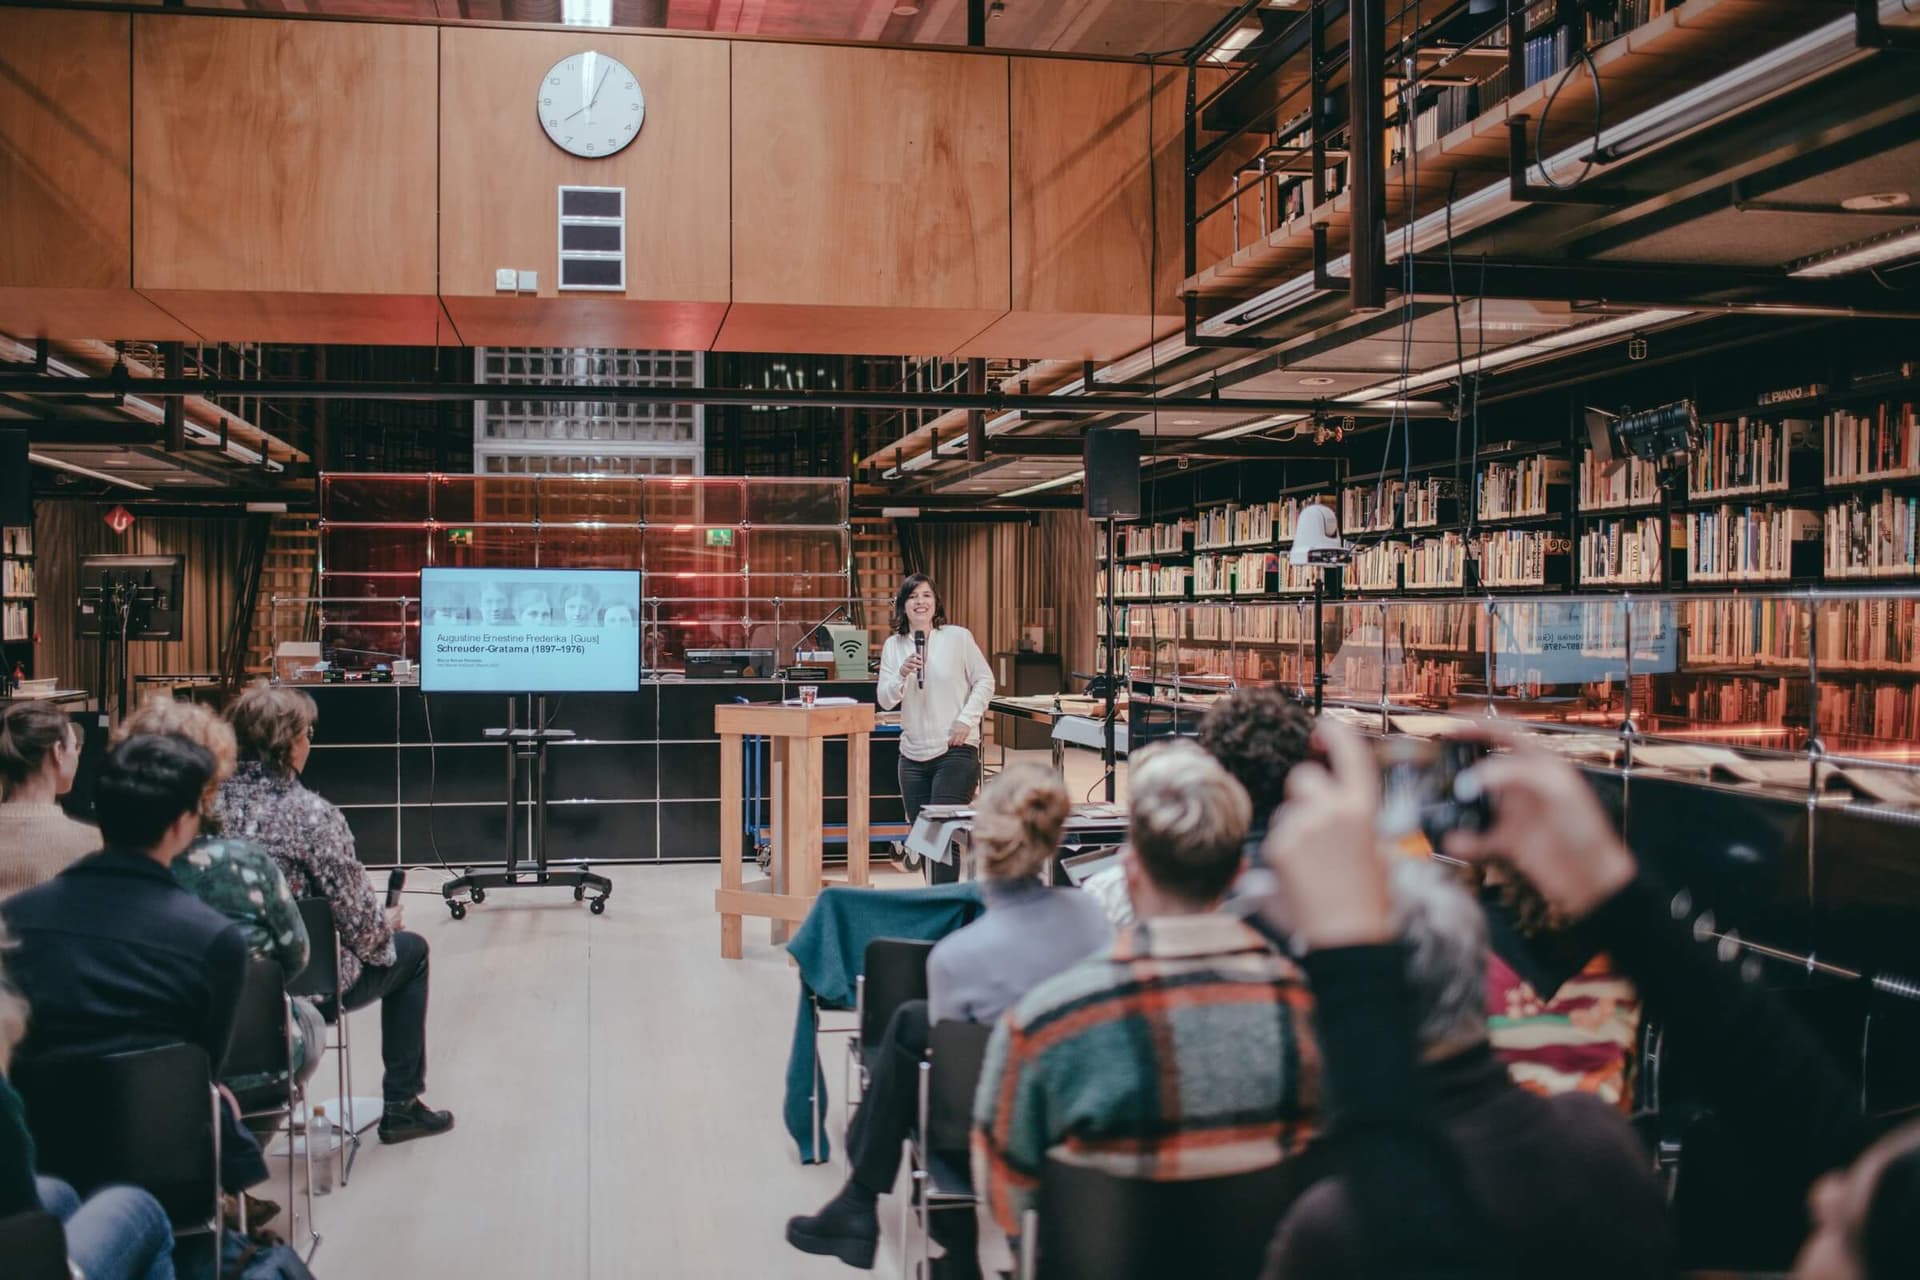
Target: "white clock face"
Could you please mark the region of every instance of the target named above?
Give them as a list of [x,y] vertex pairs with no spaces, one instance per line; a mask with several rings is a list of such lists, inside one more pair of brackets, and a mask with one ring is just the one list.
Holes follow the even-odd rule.
[[636,76],[622,62],[603,54],[589,51],[569,56],[552,66],[542,78],[536,99],[540,124],[555,145],[576,156],[598,158],[615,154],[634,140],[642,126],[646,104]]

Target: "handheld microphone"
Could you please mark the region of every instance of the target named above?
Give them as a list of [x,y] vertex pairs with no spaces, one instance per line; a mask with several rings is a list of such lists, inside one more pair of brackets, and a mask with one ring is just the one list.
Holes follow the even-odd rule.
[[385,901],[386,907],[391,908],[399,905],[406,878],[406,872],[404,868],[397,867],[390,874],[388,878]]
[[926,633],[922,631],[915,631],[913,635],[916,654],[922,660],[922,666],[916,671],[917,685],[924,689]]

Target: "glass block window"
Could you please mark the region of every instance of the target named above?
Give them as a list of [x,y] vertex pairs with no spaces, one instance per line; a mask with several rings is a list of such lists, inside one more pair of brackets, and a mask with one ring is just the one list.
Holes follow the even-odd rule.
[[703,360],[699,352],[566,348],[487,347],[476,350],[477,379],[502,386],[504,399],[476,403],[474,433],[475,472],[493,474],[699,475],[704,463],[704,413],[700,405],[619,401],[544,402],[511,399],[514,385],[557,383],[615,387],[701,387]]

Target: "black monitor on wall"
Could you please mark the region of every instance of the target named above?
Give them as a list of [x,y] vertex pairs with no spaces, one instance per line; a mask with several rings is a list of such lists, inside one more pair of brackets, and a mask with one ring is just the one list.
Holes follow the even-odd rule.
[[179,555],[122,555],[102,554],[82,558],[77,603],[79,636],[98,639],[104,617],[111,634],[121,634],[121,614],[124,610],[124,635],[127,640],[176,641],[183,638],[184,557]]

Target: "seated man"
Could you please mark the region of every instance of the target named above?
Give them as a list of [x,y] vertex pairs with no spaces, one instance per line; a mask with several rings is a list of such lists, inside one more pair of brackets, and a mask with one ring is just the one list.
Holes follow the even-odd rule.
[[[917,1075],[932,1023],[953,1020],[991,1023],[1024,992],[1106,946],[1112,933],[1096,903],[1076,890],[1048,887],[1040,881],[1056,850],[1072,802],[1057,772],[1038,764],[1013,764],[988,781],[976,804],[971,855],[980,874],[987,910],[978,920],[938,941],[928,958],[928,1000],[904,1002],[892,1017],[873,1067],[870,1088],[847,1125],[852,1174],[844,1188],[816,1214],[788,1220],[788,1242],[804,1252],[835,1256],[855,1267],[871,1268],[879,1239],[876,1198],[892,1189],[917,1108]],[[936,1264],[936,1274],[974,1275],[972,1215],[949,1211],[929,1219],[948,1253]]]
[[1318,1050],[1311,1041],[1309,997],[1300,971],[1243,922],[1214,910],[1241,868],[1251,806],[1246,791],[1218,763],[1192,743],[1168,742],[1140,751],[1131,761],[1129,841],[1124,857],[1130,898],[1140,922],[1119,935],[1114,946],[1035,988],[995,1027],[975,1102],[974,1187],[1005,1234],[1015,1236],[1050,1152],[1123,1176],[1170,1180],[1212,1177],[1265,1167],[1297,1154],[1313,1138],[1321,1105]]
[[[212,754],[196,744],[171,736],[135,735],[109,751],[96,781],[95,808],[105,848],[75,863],[49,882],[6,900],[0,913],[18,945],[8,958],[9,976],[34,1013],[18,1057],[26,1062],[102,1056],[184,1042],[201,1046],[216,1077],[226,1053],[249,955],[241,928],[179,886],[169,866],[198,835],[200,804],[216,770]],[[223,1185],[232,1193],[266,1178],[258,1147],[229,1116],[222,1135]]]
[[[1247,844],[1248,870],[1232,892],[1236,898],[1263,891],[1268,875],[1258,858],[1259,843],[1284,796],[1285,781],[1292,767],[1305,758],[1314,718],[1305,704],[1275,686],[1249,686],[1236,689],[1216,700],[1199,722],[1197,741],[1245,790],[1252,805]],[[1130,924],[1134,918],[1122,867],[1110,867],[1090,877],[1083,888],[1098,899],[1116,925]]]
[[1319,730],[1332,764],[1296,770],[1287,805],[1267,844],[1280,887],[1263,912],[1305,952],[1333,1110],[1323,1154],[1334,1172],[1298,1198],[1282,1224],[1266,1273],[1270,1278],[1460,1276],[1624,1277],[1666,1275],[1670,1240],[1664,1200],[1640,1143],[1623,1117],[1599,1100],[1575,1094],[1543,1099],[1514,1084],[1489,1047],[1484,1005],[1488,948],[1487,922],[1477,903],[1437,864],[1383,856],[1374,828],[1380,790],[1373,753],[1350,730],[1325,721]]

